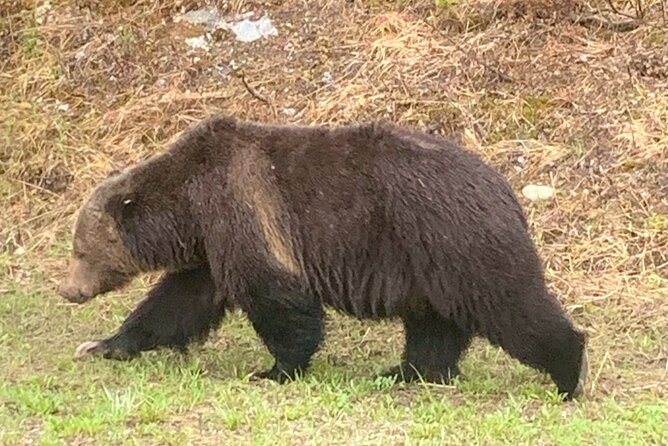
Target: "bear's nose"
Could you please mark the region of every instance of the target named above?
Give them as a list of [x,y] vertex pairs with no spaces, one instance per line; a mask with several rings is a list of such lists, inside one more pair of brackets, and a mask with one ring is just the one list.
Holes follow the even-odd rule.
[[60,282],[58,289],[58,294],[62,297],[71,302],[76,303],[82,303],[89,299],[84,295],[79,288],[70,285],[64,282]]

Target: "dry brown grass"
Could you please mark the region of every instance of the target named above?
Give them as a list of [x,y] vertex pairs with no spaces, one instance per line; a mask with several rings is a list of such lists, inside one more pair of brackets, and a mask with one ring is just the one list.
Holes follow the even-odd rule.
[[[546,1],[461,0],[456,7],[438,10],[429,1],[402,2],[284,1],[265,7],[279,28],[280,36],[250,44],[237,43],[230,35],[218,32],[211,53],[189,52],[183,39],[201,32],[170,20],[180,10],[174,2],[139,0],[132,4],[54,1],[48,13],[37,24],[32,1],[0,5],[0,113],[0,188],[4,207],[0,227],[4,273],[0,288],[50,288],[60,273],[73,214],[91,188],[113,168],[138,161],[160,150],[191,124],[215,111],[249,119],[310,124],[334,124],[380,118],[428,129],[459,139],[507,175],[518,192],[525,183],[553,184],[559,194],[551,203],[525,204],[551,283],[576,318],[590,332],[594,372],[606,362],[634,360],[641,370],[632,377],[597,377],[592,386],[598,393],[617,385],[662,387],[665,349],[651,358],[628,342],[629,331],[662,327],[667,309],[663,280],[667,267],[666,204],[663,193],[666,169],[666,62],[661,5],[646,2],[644,19],[624,33],[576,18],[607,6],[575,0],[555,6]],[[265,9],[253,2],[218,2],[228,12]],[[242,71],[249,85],[266,103],[253,97],[238,76]],[[334,84],[322,81],[328,71]]]

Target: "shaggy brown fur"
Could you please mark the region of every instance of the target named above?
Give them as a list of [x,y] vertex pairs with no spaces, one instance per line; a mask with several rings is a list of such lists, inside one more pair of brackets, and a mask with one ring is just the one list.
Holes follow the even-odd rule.
[[[75,230],[73,267],[59,290],[63,296],[78,303],[121,285],[139,272],[162,269],[170,271],[131,318],[133,322],[111,339],[83,345],[80,354],[93,351],[121,357],[161,345],[179,345],[214,328],[228,307],[237,307],[244,311],[275,358],[275,367],[262,375],[281,381],[307,368],[322,338],[323,303],[360,318],[402,318],[407,333],[403,364],[387,373],[405,379],[447,380],[458,373],[457,362],[473,336],[482,335],[524,363],[548,372],[568,399],[581,392],[586,371],[585,336],[574,329],[557,300],[546,291],[540,261],[528,232],[524,214],[507,182],[479,158],[436,137],[382,123],[337,128],[272,126],[215,117],[183,135],[167,152],[106,180],[83,207]],[[145,343],[142,335],[158,341]]]

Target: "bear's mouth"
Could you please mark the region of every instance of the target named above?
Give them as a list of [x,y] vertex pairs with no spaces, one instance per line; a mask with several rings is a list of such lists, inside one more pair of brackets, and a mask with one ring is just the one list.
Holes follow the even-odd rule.
[[93,264],[75,256],[69,263],[67,274],[61,281],[58,287],[58,294],[67,300],[74,303],[84,303],[99,295],[119,288],[126,284],[132,276],[115,270],[101,267],[97,264]]

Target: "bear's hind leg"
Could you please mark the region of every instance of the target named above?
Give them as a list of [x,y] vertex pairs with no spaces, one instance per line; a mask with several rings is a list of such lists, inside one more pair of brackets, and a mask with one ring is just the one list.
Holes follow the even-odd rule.
[[75,352],[75,358],[96,354],[109,359],[125,360],[133,358],[143,351],[164,347],[169,347],[184,350],[189,342],[202,338],[218,326],[224,315],[224,306],[214,304],[215,286],[207,267],[202,267],[165,274],[150,291],[148,295],[126,319],[117,332],[112,336],[103,340],[91,341],[81,344]]
[[506,307],[504,313],[495,316],[497,322],[487,325],[481,324],[486,332],[486,337],[494,344],[499,345],[512,356],[528,366],[549,373],[561,394],[564,394],[566,401],[578,396],[582,393],[587,373],[587,358],[584,334],[576,330],[567,318],[558,301],[546,293],[544,297],[526,301],[511,308]]
[[434,311],[428,311],[423,314],[403,318],[406,342],[401,365],[391,369],[382,375],[396,378],[408,382],[418,379],[422,379],[428,382],[448,383],[459,374],[458,362],[462,354],[468,346],[471,340],[471,334],[459,328],[452,320],[444,318]]
[[271,379],[280,383],[293,379],[302,372],[306,371],[310,365],[311,358],[318,349],[323,337],[323,320],[324,314],[321,302],[314,297],[305,294],[292,287],[281,286],[276,282],[271,281],[259,286],[254,286],[251,292],[251,302],[243,308],[254,328],[275,359],[275,363],[271,369],[263,372],[256,373],[254,377]]

